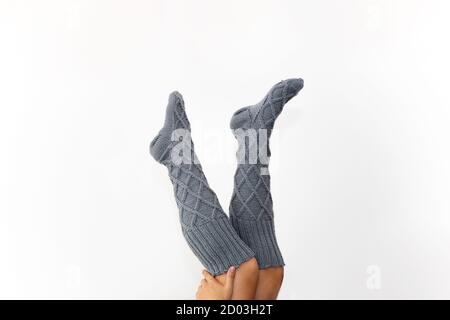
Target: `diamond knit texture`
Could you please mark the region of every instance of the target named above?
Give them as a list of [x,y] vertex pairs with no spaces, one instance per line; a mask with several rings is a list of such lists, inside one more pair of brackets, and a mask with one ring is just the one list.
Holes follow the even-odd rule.
[[[241,238],[255,253],[256,258],[261,269],[280,266],[284,266],[284,261],[276,239],[274,224],[273,204],[270,187],[270,178],[267,165],[258,159],[255,164],[249,163],[249,148],[251,144],[248,139],[239,140],[239,150],[244,150],[245,160],[238,164],[234,179],[234,188],[230,205],[230,219],[233,226]],[[230,126],[237,137],[237,129],[267,129],[267,138],[269,138],[273,129],[275,121],[282,111],[285,104],[297,94],[303,87],[303,79],[289,79],[278,83],[271,88],[262,101],[255,105],[239,109],[232,117]],[[269,144],[267,140],[266,148],[266,154],[270,156]],[[262,139],[261,135],[257,135],[257,142],[260,147],[259,139]]]
[[[230,266],[237,266],[253,257],[254,253],[239,237],[221,207],[214,191],[210,188],[194,150],[190,137],[190,124],[185,111],[184,102],[180,93],[174,91],[169,97],[164,126],[152,142],[150,146],[150,153],[156,160],[167,167],[170,179],[172,183],[176,202],[178,207],[182,232],[190,248],[209,272],[216,275],[226,272]],[[174,154],[180,156],[182,161],[174,161],[173,152],[174,148],[178,147],[183,143],[188,147],[189,153]],[[185,133],[177,138],[176,131]]]

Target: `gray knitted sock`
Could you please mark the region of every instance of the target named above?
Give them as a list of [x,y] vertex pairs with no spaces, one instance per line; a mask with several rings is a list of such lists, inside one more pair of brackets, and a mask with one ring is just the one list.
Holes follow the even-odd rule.
[[219,204],[216,194],[210,188],[195,154],[193,145],[190,136],[190,125],[186,115],[182,95],[174,91],[170,96],[166,112],[165,123],[163,127],[151,143],[150,152],[153,157],[168,168],[169,176],[173,184],[183,234],[191,249],[208,271],[215,275],[226,272],[232,266],[237,266],[253,257],[254,253],[239,237]]
[[[238,158],[239,162],[234,179],[234,189],[230,206],[230,218],[233,226],[241,238],[255,253],[256,258],[261,269],[278,266],[283,266],[284,262],[276,240],[274,228],[272,199],[270,191],[270,178],[267,165],[258,158],[251,161],[250,149],[267,148],[264,153],[270,156],[270,152],[267,139],[269,138],[276,119],[281,112],[285,103],[297,94],[303,86],[303,79],[291,79],[280,82],[272,87],[262,101],[255,105],[239,109],[233,116],[231,120],[231,127],[239,142]],[[251,141],[251,130],[256,133]],[[265,140],[264,131],[267,137]]]

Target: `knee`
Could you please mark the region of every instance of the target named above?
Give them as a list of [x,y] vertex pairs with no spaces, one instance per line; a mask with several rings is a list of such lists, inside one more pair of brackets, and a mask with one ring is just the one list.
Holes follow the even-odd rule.
[[250,278],[256,276],[258,276],[259,268],[257,261],[255,258],[253,258],[249,260],[240,265],[238,269],[240,273],[249,277]]
[[259,271],[259,266],[257,261],[256,258],[253,258],[248,261],[249,265],[248,267],[250,271],[257,272]]
[[284,268],[282,267],[273,267],[261,270],[260,271],[260,277],[263,281],[272,285],[279,285],[283,282],[284,274]]
[[241,264],[237,269],[234,284],[233,295],[233,299],[237,300],[246,299],[244,300],[254,299],[256,292],[259,276],[259,269],[258,264],[255,258],[253,258]]

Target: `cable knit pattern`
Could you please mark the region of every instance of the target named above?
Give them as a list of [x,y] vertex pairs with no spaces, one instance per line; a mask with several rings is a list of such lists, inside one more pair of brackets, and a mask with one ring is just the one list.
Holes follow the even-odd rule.
[[[284,261],[276,239],[274,227],[273,204],[270,189],[270,177],[267,166],[258,159],[256,164],[249,163],[248,158],[250,142],[246,139],[240,139],[239,150],[244,150],[245,158],[244,163],[239,163],[234,178],[234,189],[230,205],[230,219],[233,226],[241,238],[255,253],[260,269],[284,265]],[[237,137],[238,129],[267,129],[267,138],[270,137],[275,121],[283,109],[284,105],[303,88],[303,79],[289,79],[278,83],[272,87],[262,101],[255,105],[239,109],[233,116],[231,120],[231,127]],[[266,154],[270,156],[268,141]],[[262,137],[258,135],[257,145],[260,146],[259,141]]]
[[[150,145],[150,152],[153,157],[168,168],[169,176],[173,185],[175,197],[179,211],[180,220],[183,234],[189,246],[207,270],[216,275],[226,272],[230,266],[237,266],[253,257],[254,253],[239,237],[221,207],[214,191],[210,188],[196,156],[190,138],[190,125],[185,112],[184,104],[181,94],[175,92],[170,95],[166,113],[165,124]],[[172,150],[181,143],[190,144],[190,153],[180,155],[184,162],[178,163],[172,159]],[[176,129],[184,129],[184,135],[180,135],[179,139],[171,139]]]

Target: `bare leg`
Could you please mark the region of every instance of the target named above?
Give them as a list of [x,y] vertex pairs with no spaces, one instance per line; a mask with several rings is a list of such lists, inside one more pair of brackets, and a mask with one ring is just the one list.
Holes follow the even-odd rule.
[[283,281],[284,273],[284,267],[273,267],[271,268],[263,269],[259,270],[259,276],[258,283],[255,296],[255,300],[275,300],[277,297]]
[[[259,270],[257,262],[255,258],[253,258],[240,265],[236,272],[232,297],[232,300],[254,300],[258,284]],[[225,283],[226,274],[221,274],[215,278],[222,284],[226,284]]]
[[244,263],[236,270],[234,276],[230,277],[230,271],[215,277],[205,271],[203,273],[204,278],[201,282],[196,295],[197,299],[218,300],[228,299],[235,300],[275,300],[280,290],[284,274],[284,267],[275,267],[258,270],[256,259],[252,259]]

